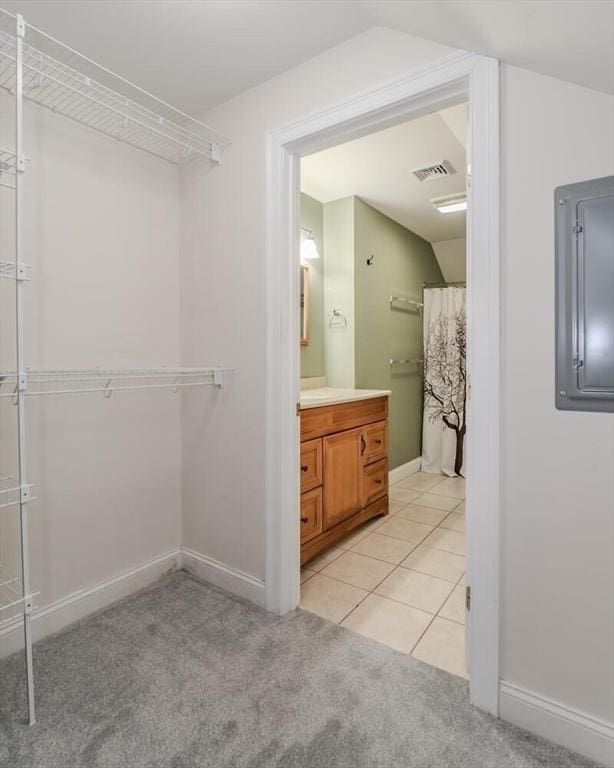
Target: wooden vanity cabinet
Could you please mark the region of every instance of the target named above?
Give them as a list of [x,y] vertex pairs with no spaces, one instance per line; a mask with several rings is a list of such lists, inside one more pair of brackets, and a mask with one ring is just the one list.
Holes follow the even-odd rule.
[[388,397],[379,397],[370,399],[306,409],[301,412],[301,565],[349,535],[352,531],[370,518],[388,514]]

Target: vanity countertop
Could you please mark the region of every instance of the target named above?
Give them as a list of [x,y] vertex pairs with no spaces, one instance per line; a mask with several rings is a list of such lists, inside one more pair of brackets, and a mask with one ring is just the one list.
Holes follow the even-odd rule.
[[307,389],[301,391],[300,396],[300,404],[301,410],[330,405],[350,402],[387,396],[391,394],[391,390],[380,390],[358,389],[326,387],[321,388]]

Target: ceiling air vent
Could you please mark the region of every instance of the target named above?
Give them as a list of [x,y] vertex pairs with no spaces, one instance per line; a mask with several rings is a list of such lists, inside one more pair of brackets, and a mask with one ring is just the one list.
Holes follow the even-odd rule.
[[438,163],[415,169],[411,171],[420,182],[430,181],[435,179],[452,175],[456,173],[455,169],[449,161],[445,160]]

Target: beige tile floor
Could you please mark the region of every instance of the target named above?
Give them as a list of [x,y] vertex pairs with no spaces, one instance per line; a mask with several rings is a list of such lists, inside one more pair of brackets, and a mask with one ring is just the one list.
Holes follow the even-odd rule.
[[352,630],[461,677],[469,678],[465,663],[465,593],[465,547],[464,480],[419,472],[390,486],[390,515],[374,519],[333,548],[306,564],[301,573],[301,607]]

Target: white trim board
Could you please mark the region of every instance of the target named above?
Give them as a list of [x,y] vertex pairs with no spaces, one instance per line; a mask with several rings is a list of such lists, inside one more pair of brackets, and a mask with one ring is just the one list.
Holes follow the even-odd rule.
[[418,457],[389,471],[389,484],[395,483],[420,471],[421,467],[421,457]]
[[182,546],[182,569],[194,576],[238,596],[246,599],[261,607],[265,606],[265,586],[263,581],[225,565],[218,561],[188,548]]
[[522,728],[574,751],[610,768],[614,768],[614,724],[596,718],[510,683],[501,680],[500,687],[500,717]]
[[[87,588],[76,591],[39,609],[34,609],[32,616],[33,642],[60,631],[76,621],[85,617],[149,585],[170,571],[178,570],[181,566],[181,550],[177,548],[104,580]],[[21,616],[6,625],[0,632],[0,658],[21,650],[23,646],[23,621]]]
[[401,77],[267,133],[267,213],[268,245],[266,253],[267,321],[266,451],[266,608],[282,615],[298,606],[300,593],[299,452],[299,422],[296,405],[299,401],[298,289],[300,157],[469,99],[471,163],[467,217],[468,273],[467,319],[469,332],[468,368],[472,386],[472,428],[468,434],[467,456],[471,469],[467,480],[468,580],[472,590],[472,607],[468,621],[468,647],[471,658],[470,696],[473,704],[497,716],[499,704],[499,525],[500,503],[500,328],[499,63],[495,60],[462,51],[412,71]]

